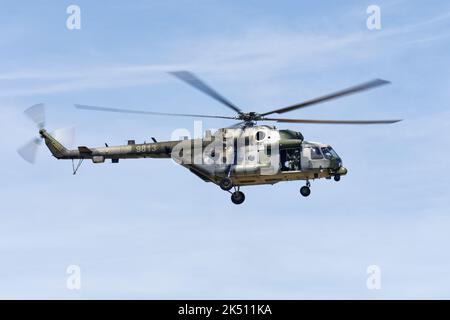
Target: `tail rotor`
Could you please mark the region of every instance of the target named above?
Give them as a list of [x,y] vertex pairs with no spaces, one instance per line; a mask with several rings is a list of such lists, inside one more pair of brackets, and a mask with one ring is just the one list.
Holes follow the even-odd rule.
[[[34,165],[36,158],[36,156],[40,146],[42,145],[42,137],[40,136],[32,139],[17,150],[18,154],[26,161]],[[31,121],[33,121],[39,130],[44,129],[46,121],[45,112],[45,106],[43,103],[39,103],[32,106],[25,110],[24,113]],[[57,140],[61,141],[63,144],[70,145],[74,143],[75,129],[73,128],[62,128],[54,131],[53,134]]]
[[30,120],[34,122],[39,129],[43,129],[45,126],[45,106],[43,103],[39,103],[32,106],[25,110],[24,113]]
[[37,152],[42,142],[43,141],[39,138],[34,138],[27,143],[17,150],[18,154],[26,161],[32,164],[34,164],[36,159]]

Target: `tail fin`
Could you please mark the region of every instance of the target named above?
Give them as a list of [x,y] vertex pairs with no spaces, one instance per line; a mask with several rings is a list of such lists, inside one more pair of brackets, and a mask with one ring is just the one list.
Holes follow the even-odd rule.
[[54,157],[59,158],[57,159],[62,158],[66,155],[67,155],[68,151],[65,147],[48,133],[45,129],[41,129],[39,132],[42,138],[44,139],[47,146],[49,150],[50,150]]

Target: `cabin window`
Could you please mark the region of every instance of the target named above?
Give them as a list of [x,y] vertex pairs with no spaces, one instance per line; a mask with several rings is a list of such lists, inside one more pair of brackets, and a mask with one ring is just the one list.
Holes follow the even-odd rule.
[[258,131],[256,134],[256,140],[259,141],[263,140],[265,136],[265,133],[262,131]]
[[244,140],[245,146],[249,146],[250,144],[250,137],[248,136],[246,136]]
[[311,158],[314,159],[323,159],[323,156],[319,147],[312,147],[311,150]]

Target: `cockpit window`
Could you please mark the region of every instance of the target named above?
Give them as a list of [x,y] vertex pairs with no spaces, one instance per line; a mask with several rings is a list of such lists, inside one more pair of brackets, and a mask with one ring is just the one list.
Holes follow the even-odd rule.
[[323,157],[323,156],[319,147],[312,147],[311,150],[311,158],[314,159],[322,159]]
[[332,155],[329,149],[327,148],[322,148],[322,150],[323,154],[326,159],[331,159],[332,157]]
[[339,159],[339,157],[337,153],[332,148],[332,147],[323,147],[322,150],[323,154],[326,159],[333,159],[331,158]]

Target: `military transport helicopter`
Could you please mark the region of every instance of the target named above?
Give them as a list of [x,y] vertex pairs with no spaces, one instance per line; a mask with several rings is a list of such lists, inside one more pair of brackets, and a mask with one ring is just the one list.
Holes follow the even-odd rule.
[[[231,199],[234,204],[244,203],[245,195],[239,188],[246,186],[277,183],[281,181],[305,180],[306,184],[299,191],[304,198],[310,195],[310,180],[324,178],[339,181],[342,176],[347,174],[347,170],[342,164],[342,160],[329,144],[306,141],[301,132],[288,129],[279,129],[270,125],[257,125],[258,122],[269,121],[281,123],[338,124],[391,124],[402,120],[321,120],[278,118],[271,118],[271,114],[282,114],[387,84],[388,81],[377,79],[294,105],[261,113],[255,112],[245,112],[225,98],[193,74],[186,71],[169,72],[174,76],[211,97],[235,112],[235,116],[229,116],[157,112],[85,105],[75,105],[77,109],[110,112],[165,116],[173,116],[238,120],[233,126],[219,129],[213,134],[208,129],[203,139],[187,139],[159,142],[154,137],[152,143],[137,143],[133,140],[129,140],[127,145],[99,147],[95,148],[82,146],[72,150],[68,149],[44,129],[44,110],[42,104],[31,106],[25,113],[38,125],[40,137],[44,140],[52,155],[58,159],[72,160],[74,175],[84,160],[89,158],[94,163],[104,163],[106,159],[111,159],[112,163],[118,163],[120,159],[143,158],[171,158],[206,182],[212,182],[231,194]],[[42,140],[35,138],[18,151],[29,162],[33,161],[37,144]]]

